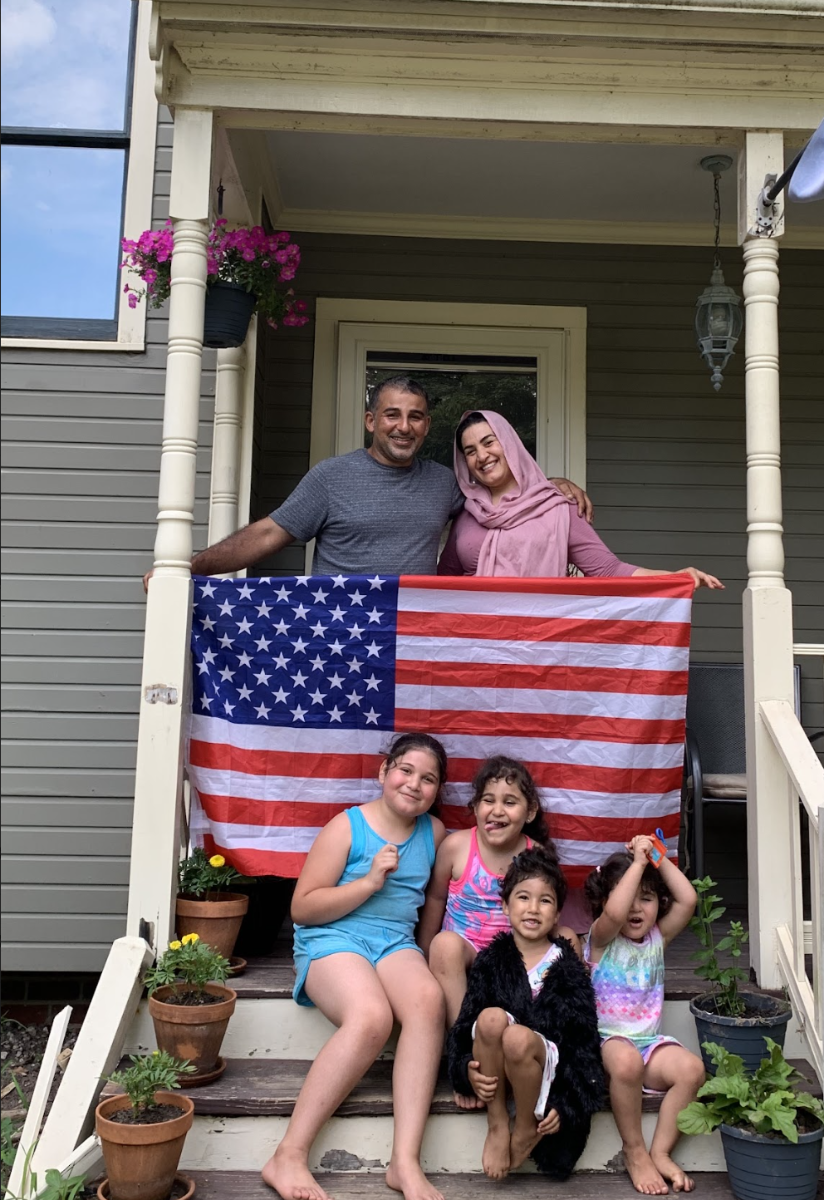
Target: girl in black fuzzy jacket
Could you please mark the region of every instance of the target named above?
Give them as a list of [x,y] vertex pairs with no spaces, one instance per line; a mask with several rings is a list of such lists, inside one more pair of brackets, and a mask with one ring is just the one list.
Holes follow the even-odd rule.
[[[531,1155],[541,1171],[557,1179],[567,1179],[586,1144],[592,1116],[601,1107],[604,1085],[594,995],[587,971],[566,939],[550,936],[566,894],[566,882],[558,865],[537,846],[515,857],[501,885],[502,901],[512,932],[499,934],[476,958],[469,975],[467,991],[458,1020],[449,1034],[448,1052],[451,1081],[457,1092],[478,1097],[487,1104],[488,1132],[483,1151],[483,1169],[490,1178],[500,1179]],[[515,1116],[511,1132],[507,1095],[514,1100]]]

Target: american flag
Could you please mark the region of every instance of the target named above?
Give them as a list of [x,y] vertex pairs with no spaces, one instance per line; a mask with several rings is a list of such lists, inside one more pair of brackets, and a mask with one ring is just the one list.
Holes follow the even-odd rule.
[[450,829],[471,825],[471,780],[483,758],[501,752],[525,761],[539,787],[549,826],[571,885],[581,884],[588,871],[635,834],[661,828],[672,854],[677,848],[687,685],[692,581],[685,576],[558,580],[337,575],[235,580],[195,578],[192,642],[194,665],[188,772],[195,796],[193,828],[211,854],[219,851],[244,874],[295,877],[319,829],[344,808],[376,798],[379,764],[394,732],[425,731],[442,740],[449,755],[449,777],[440,813]]

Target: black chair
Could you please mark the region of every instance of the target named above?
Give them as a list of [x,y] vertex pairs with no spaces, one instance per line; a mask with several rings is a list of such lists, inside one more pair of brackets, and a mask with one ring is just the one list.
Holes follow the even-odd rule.
[[[696,663],[690,665],[687,701],[683,804],[688,860],[685,865],[690,878],[704,877],[704,806],[712,803],[746,804],[746,757],[743,664]],[[794,702],[796,715],[800,716],[800,667],[794,666]]]

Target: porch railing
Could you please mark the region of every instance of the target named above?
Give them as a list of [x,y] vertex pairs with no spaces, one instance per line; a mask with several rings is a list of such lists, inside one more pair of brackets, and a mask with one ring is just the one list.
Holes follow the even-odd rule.
[[[824,770],[790,703],[783,700],[761,700],[758,710],[795,793],[803,806],[809,823],[809,852],[811,919],[805,922],[803,913],[801,817],[799,803],[790,804],[791,841],[793,857],[791,883],[793,891],[790,923],[777,926],[776,933],[778,966],[793,1003],[796,1015],[804,1029],[813,1063],[820,1080],[824,1080],[824,922],[822,882],[824,878]],[[795,645],[794,654],[824,655],[824,645]],[[807,957],[812,961],[812,972],[807,971]]]

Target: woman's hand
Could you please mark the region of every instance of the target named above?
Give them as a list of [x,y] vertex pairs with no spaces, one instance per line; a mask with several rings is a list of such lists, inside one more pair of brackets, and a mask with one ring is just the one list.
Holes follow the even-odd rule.
[[475,1094],[479,1099],[488,1104],[494,1099],[498,1084],[498,1077],[488,1077],[480,1073],[479,1063],[473,1059],[468,1065],[468,1078]]
[[585,517],[588,523],[592,524],[594,513],[592,502],[586,491],[573,482],[563,477],[557,477],[549,480],[561,493],[565,498],[575,503],[577,507],[579,516]]
[[725,585],[716,577],[692,567],[680,568],[676,573],[684,573],[689,575],[692,579],[696,590],[703,586],[713,589],[724,589]]
[[397,870],[399,861],[398,854],[398,849],[395,844],[389,843],[380,849],[373,859],[368,875],[369,880],[373,885],[376,892],[382,889],[386,881],[387,876]]
[[540,1136],[552,1135],[558,1132],[560,1128],[560,1116],[557,1110],[554,1108],[538,1123],[536,1132]]

